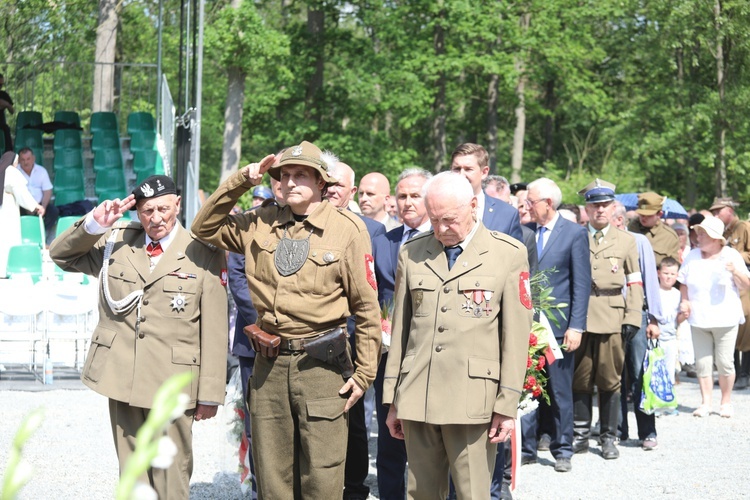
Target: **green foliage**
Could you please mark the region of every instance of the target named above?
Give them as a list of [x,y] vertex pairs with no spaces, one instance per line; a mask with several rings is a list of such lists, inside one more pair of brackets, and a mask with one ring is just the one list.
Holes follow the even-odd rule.
[[19,492],[32,476],[31,466],[27,463],[23,461],[22,452],[24,446],[42,424],[44,416],[44,409],[38,408],[25,417],[21,423],[13,441],[10,450],[0,493],[0,500],[12,500],[18,498]]

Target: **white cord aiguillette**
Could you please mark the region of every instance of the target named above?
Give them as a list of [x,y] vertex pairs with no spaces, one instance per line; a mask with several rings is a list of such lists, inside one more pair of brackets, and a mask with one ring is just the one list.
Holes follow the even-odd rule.
[[116,314],[121,315],[125,314],[131,311],[136,304],[137,306],[137,315],[140,320],[140,314],[141,300],[144,293],[142,289],[134,291],[121,300],[115,300],[111,297],[108,284],[108,276],[109,262],[119,229],[115,228],[106,242],[103,259],[103,265],[100,272],[100,281],[102,284],[103,293],[111,310]]

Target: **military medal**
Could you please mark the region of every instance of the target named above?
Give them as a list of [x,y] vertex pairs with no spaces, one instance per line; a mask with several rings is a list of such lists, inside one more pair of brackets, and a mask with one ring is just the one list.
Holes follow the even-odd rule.
[[185,296],[181,294],[176,294],[172,299],[170,304],[173,311],[179,312],[184,311],[186,304],[187,306],[187,301]]
[[616,257],[610,257],[609,260],[612,266],[611,271],[613,274],[618,272],[619,269],[618,262]]
[[473,304],[471,300],[469,299],[462,305],[462,309],[466,312],[471,312],[473,308]]
[[287,237],[287,230],[285,227],[283,236],[278,245],[274,254],[274,263],[276,268],[280,275],[285,277],[294,274],[302,267],[308,256],[310,247],[309,240],[312,234],[312,229],[306,239],[302,240],[295,240]]
[[489,306],[490,299],[492,298],[493,292],[487,290],[482,292],[485,300],[485,306],[484,310],[487,316],[489,316],[489,315],[492,310]]

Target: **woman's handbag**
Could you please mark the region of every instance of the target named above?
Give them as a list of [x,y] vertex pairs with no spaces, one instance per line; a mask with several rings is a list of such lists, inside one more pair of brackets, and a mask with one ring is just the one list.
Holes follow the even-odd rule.
[[665,354],[663,348],[659,345],[658,340],[648,340],[648,348],[643,363],[643,389],[639,408],[644,413],[649,415],[659,412],[667,412],[677,408],[678,404],[673,389],[673,385],[670,379],[665,359]]

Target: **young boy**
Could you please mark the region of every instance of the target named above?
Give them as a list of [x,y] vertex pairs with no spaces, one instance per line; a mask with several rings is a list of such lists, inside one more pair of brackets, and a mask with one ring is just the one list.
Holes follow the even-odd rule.
[[659,341],[665,353],[667,367],[672,383],[675,382],[676,365],[678,350],[676,333],[678,325],[686,319],[685,314],[679,311],[680,293],[674,286],[676,282],[679,268],[679,264],[673,257],[665,257],[658,266],[658,275],[660,286],[660,297],[662,306],[663,318],[659,325],[660,331]]

